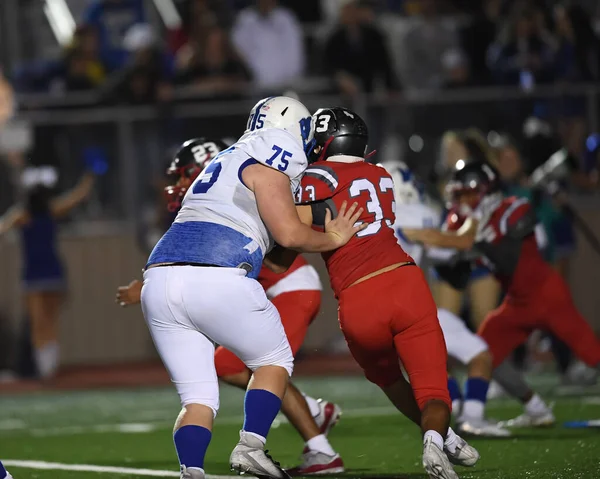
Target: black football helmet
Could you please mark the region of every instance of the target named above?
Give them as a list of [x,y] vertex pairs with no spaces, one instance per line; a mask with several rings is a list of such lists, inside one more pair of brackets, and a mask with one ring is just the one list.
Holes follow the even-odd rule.
[[[467,215],[479,205],[485,196],[500,193],[500,184],[499,175],[495,168],[488,163],[479,161],[471,162],[458,161],[446,187],[447,208],[457,209],[462,214]],[[468,204],[461,203],[460,198],[466,194],[471,194]]]
[[199,175],[209,162],[219,154],[223,150],[227,149],[227,145],[221,140],[214,140],[201,137],[185,141],[177,151],[167,171],[167,175],[173,180],[173,184],[165,188],[165,195],[167,199],[168,207],[169,211],[175,211],[181,206],[181,202],[189,186]]
[[309,156],[309,163],[325,160],[330,157],[338,155],[354,156],[364,158],[366,153],[368,141],[368,129],[366,123],[357,113],[342,107],[320,108],[313,116],[315,128],[315,147]]

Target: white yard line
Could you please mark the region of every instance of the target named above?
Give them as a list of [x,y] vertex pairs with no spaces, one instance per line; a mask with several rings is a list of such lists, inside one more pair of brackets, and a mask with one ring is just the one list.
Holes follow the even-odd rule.
[[[180,473],[173,471],[146,469],[141,469],[118,467],[78,464],[68,464],[40,461],[18,460],[6,460],[2,462],[8,467],[44,470],[55,470],[85,472],[92,472],[112,474],[125,474],[142,476],[163,477],[180,477]],[[207,479],[239,479],[239,476],[215,475],[206,475]]]
[[[127,423],[63,426],[40,428],[30,427],[23,421],[0,422],[0,431],[9,434],[13,432],[38,437],[67,436],[78,434],[103,433],[142,434],[158,430],[171,428],[173,421],[165,418],[165,420]],[[379,417],[399,414],[391,405],[382,407],[360,408],[343,410],[343,418]],[[242,425],[244,416],[217,417],[216,425]],[[279,415],[273,424],[273,429],[288,422],[284,416]]]

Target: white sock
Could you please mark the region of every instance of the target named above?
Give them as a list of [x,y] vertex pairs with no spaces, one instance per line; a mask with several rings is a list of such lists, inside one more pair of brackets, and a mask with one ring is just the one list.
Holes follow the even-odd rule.
[[247,431],[243,431],[244,433],[252,436],[258,439],[262,442],[263,445],[266,444],[266,438],[262,436],[252,432]]
[[444,442],[444,446],[450,453],[454,453],[458,444],[458,441],[459,437],[449,426],[448,431],[446,438]]
[[58,369],[59,361],[59,346],[57,341],[47,342],[42,348],[36,348],[35,353],[36,365],[39,373],[42,378],[48,378],[54,375]]
[[441,450],[443,450],[444,445],[444,441],[441,435],[436,431],[432,430],[425,431],[424,438],[423,437],[424,443],[425,443],[428,438],[431,438],[433,443],[437,445],[440,449]]
[[302,393],[307,403],[313,418],[317,417],[320,414],[321,410],[317,400],[303,393]]
[[326,454],[332,456],[336,454],[325,435],[321,434],[311,439],[306,442],[306,445],[308,449]]
[[202,471],[203,473],[205,472],[203,468],[195,467],[187,467],[184,469],[189,470],[193,470]]
[[461,416],[461,418],[476,419],[483,419],[484,415],[484,405],[481,401],[469,399],[469,400],[464,401]]
[[462,407],[462,400],[458,399],[452,401],[452,415],[456,417],[461,415]]
[[533,416],[539,416],[544,414],[548,411],[548,407],[541,397],[537,394],[534,394],[530,400],[524,405],[526,413]]

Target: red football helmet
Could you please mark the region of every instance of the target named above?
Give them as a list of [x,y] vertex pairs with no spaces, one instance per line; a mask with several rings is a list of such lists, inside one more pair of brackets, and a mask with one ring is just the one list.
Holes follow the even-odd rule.
[[458,216],[466,217],[472,214],[486,196],[496,193],[500,190],[499,176],[495,169],[487,163],[479,162],[466,163],[458,161],[456,169],[446,187],[447,209],[453,209]]
[[181,145],[167,171],[168,176],[173,178],[174,184],[166,187],[164,191],[167,202],[168,211],[175,212],[180,208],[183,198],[189,187],[211,160],[215,158],[219,153],[228,147],[222,140],[212,140],[205,138],[197,138],[188,140]]

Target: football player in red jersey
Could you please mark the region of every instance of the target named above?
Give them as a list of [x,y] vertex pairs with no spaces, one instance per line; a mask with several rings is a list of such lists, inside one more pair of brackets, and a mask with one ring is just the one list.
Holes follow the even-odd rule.
[[[265,264],[271,264],[273,268],[281,272],[274,272],[265,266],[260,271],[258,281],[265,290],[268,298],[278,310],[294,356],[303,343],[309,326],[319,312],[322,286],[317,271],[299,254],[292,265],[285,271],[269,262],[269,255],[265,259]],[[344,473],[343,461],[331,446],[326,436],[341,416],[341,408],[334,403],[304,395],[290,381],[280,409],[305,440],[302,464],[288,472],[300,475]],[[218,153],[228,147],[222,141],[199,138],[183,142],[166,173],[173,179],[173,184],[165,188],[168,210],[173,213],[177,212],[188,188],[207,165]],[[251,372],[240,359],[220,345],[215,351],[215,366],[219,379],[245,390],[251,377]],[[117,302],[123,306],[140,303],[142,282],[134,279],[128,286],[118,287]]]
[[537,329],[547,330],[566,343],[580,359],[590,366],[597,368],[600,364],[600,342],[587,322],[576,309],[568,287],[558,272],[545,262],[538,248],[535,231],[537,221],[532,207],[526,199],[513,197],[503,198],[499,188],[498,175],[490,165],[483,163],[460,163],[447,189],[451,200],[468,219],[457,232],[442,232],[436,229],[403,231],[411,240],[420,241],[427,245],[453,248],[466,251],[473,250],[486,265],[490,267],[507,292],[501,305],[489,314],[478,332],[489,345],[496,370],[494,376],[505,389],[524,403],[526,413],[504,424],[512,427],[552,425],[555,421],[551,410],[524,382],[521,376],[506,359],[515,348],[525,342],[530,333]]
[[[332,287],[339,302],[339,323],[352,354],[370,381],[380,386],[397,408],[421,427],[424,437],[423,464],[430,478],[457,479],[450,462],[472,466],[480,455],[449,428],[451,405],[447,387],[446,348],[437,317],[437,310],[423,273],[397,243],[392,226],[395,220],[393,180],[384,168],[364,162],[368,139],[367,127],[359,115],[342,107],[318,110],[314,115],[316,147],[312,164],[307,168],[297,195],[298,213],[305,223],[320,227],[346,203],[357,202],[364,210],[358,222],[369,224],[345,246],[323,256],[329,273]],[[400,367],[400,361],[409,375],[410,385],[405,380]]]

